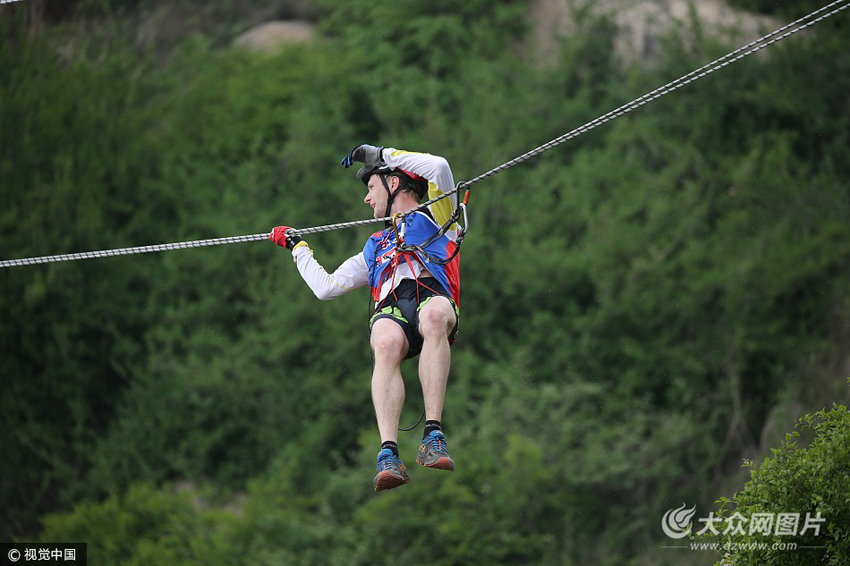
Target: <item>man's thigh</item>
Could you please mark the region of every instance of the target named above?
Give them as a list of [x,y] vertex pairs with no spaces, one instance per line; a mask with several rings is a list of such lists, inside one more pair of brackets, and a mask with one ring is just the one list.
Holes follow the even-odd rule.
[[428,317],[430,313],[437,314],[446,321],[446,327],[445,331],[448,338],[452,339],[457,330],[458,322],[458,314],[454,304],[449,298],[441,295],[435,295],[430,297],[422,303],[417,311],[416,320],[416,327],[421,336],[422,333],[422,322],[423,318]]
[[390,317],[381,317],[373,320],[370,338],[371,348],[376,351],[380,348],[386,349],[388,354],[392,353],[398,355],[399,362],[404,358],[409,349],[409,342],[405,331],[400,322]]

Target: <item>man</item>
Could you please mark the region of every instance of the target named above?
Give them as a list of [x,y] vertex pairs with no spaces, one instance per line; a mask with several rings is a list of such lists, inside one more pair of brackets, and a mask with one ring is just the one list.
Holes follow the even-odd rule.
[[372,207],[375,219],[398,215],[383,231],[372,234],[361,252],[342,263],[331,275],[314,259],[312,251],[299,236],[287,234],[288,226],[275,227],[269,239],[291,251],[299,272],[319,299],[331,299],[368,284],[375,302],[375,313],[370,322],[371,330],[370,342],[374,355],[372,394],[382,444],[378,456],[374,486],[376,491],[391,489],[408,482],[410,478],[398,453],[397,434],[405,393],[400,367],[401,360],[419,355],[419,377],[423,393],[426,419],[425,430],[416,461],[426,467],[454,471],[454,463],[448,452],[441,426],[442,413],[450,364],[450,345],[457,331],[459,311],[459,257],[456,253],[457,224],[450,225],[444,234],[438,234],[439,229],[448,222],[457,204],[457,195],[453,194],[420,211],[404,214],[416,208],[424,197],[432,198],[454,188],[452,172],[445,158],[426,154],[362,145],[353,149],[341,163],[347,168],[355,161],[363,163],[356,176],[368,187],[364,203]]

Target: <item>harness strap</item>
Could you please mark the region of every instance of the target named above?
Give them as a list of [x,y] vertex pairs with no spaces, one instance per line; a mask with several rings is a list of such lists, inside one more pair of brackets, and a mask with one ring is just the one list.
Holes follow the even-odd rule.
[[[397,213],[390,218],[387,223],[396,237],[396,252],[389,265],[382,271],[391,270],[392,280],[388,282],[392,289],[391,294],[398,300],[395,290],[395,279],[398,266],[402,258],[407,263],[416,284],[417,302],[419,301],[419,285],[438,295],[437,291],[422,283],[409,256],[414,254],[421,263],[433,263],[437,265],[445,265],[449,263],[458,255],[460,248],[469,226],[467,208],[471,191],[467,189],[462,201],[453,212],[447,221],[431,236],[420,244],[406,244],[402,235],[398,228],[398,223],[407,216],[402,213]],[[444,260],[432,257],[426,250],[427,246],[445,235],[453,224],[458,224],[457,235],[455,242],[455,248],[449,256]],[[390,235],[388,233],[382,241],[389,239]],[[375,297],[375,301],[381,303],[379,297]],[[464,224],[459,223],[462,215]]]
[[[399,240],[397,243],[397,250],[403,252],[417,252],[423,256],[427,262],[434,263],[438,265],[444,265],[450,262],[459,253],[460,247],[467,232],[469,226],[467,208],[470,196],[470,191],[468,188],[465,193],[463,201],[459,204],[450,217],[433,235],[420,244],[409,245]],[[430,256],[425,250],[429,245],[443,236],[455,222],[458,224],[458,233],[455,241],[456,247],[452,254],[444,260],[437,259]],[[464,218],[463,226],[459,222],[461,216]]]

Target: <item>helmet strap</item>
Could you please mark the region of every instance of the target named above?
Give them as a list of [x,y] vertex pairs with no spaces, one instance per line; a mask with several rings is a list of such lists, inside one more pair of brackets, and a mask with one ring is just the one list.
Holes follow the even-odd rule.
[[[387,201],[386,210],[384,216],[386,217],[390,217],[392,205],[396,196],[401,189],[401,185],[397,188],[395,192],[392,192],[386,179],[387,175],[381,173],[379,176],[387,193]],[[390,225],[390,221],[384,221],[387,227]]]

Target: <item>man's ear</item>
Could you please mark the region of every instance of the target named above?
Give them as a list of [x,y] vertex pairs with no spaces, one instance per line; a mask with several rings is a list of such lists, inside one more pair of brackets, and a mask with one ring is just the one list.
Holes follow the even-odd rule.
[[400,185],[400,179],[395,175],[389,175],[388,178],[388,185],[392,194],[397,190]]

